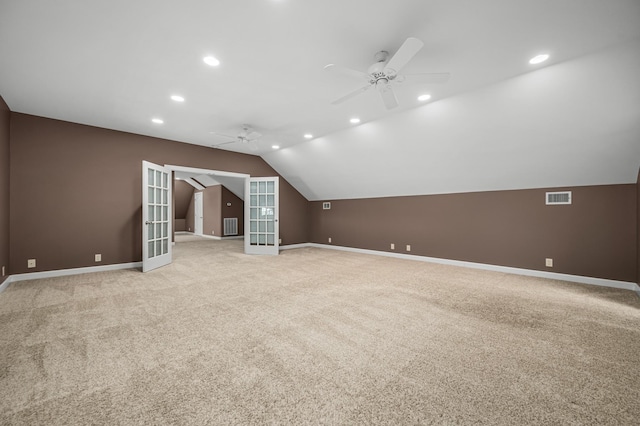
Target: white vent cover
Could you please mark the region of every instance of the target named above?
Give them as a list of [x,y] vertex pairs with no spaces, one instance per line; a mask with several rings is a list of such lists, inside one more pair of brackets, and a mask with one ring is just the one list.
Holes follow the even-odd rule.
[[238,218],[224,218],[224,236],[231,235],[238,235]]
[[323,210],[327,210],[331,209],[331,202],[323,202]]
[[572,204],[572,195],[571,191],[564,191],[560,192],[546,192],[546,205],[565,205]]

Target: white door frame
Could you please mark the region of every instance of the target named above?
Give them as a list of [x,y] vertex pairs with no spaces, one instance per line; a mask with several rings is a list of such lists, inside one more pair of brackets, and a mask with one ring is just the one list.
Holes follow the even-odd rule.
[[173,226],[172,199],[173,178],[172,173],[168,168],[145,161],[142,161],[142,271],[146,272],[171,263],[172,259],[172,248],[171,239]]

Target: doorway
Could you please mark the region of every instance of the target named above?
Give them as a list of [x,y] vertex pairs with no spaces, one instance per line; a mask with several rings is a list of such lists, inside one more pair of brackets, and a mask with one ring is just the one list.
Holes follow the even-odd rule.
[[203,208],[203,192],[194,192],[194,234],[201,236],[203,235],[203,219],[204,215]]

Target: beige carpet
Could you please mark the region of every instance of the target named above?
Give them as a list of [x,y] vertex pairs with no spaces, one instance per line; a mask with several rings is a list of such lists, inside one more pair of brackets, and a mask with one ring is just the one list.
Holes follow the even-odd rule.
[[50,425],[127,424],[389,424],[637,424],[640,417],[640,299],[634,292],[365,255],[310,248],[284,251],[277,258],[242,255],[242,241],[193,240],[176,244],[173,265],[145,274],[131,270],[14,283],[0,295],[0,424]]

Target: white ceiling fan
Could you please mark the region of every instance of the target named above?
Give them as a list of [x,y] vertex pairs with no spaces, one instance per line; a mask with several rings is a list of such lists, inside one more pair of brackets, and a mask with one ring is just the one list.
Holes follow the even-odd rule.
[[427,83],[444,83],[450,78],[450,73],[397,74],[417,54],[424,44],[420,39],[409,37],[389,60],[388,51],[380,51],[374,55],[376,62],[370,66],[366,73],[332,64],[325,65],[324,70],[338,72],[367,81],[365,85],[335,100],[332,104],[339,104],[364,92],[374,87],[380,94],[386,108],[391,109],[398,106],[398,102],[392,87],[393,84],[408,81]]
[[211,132],[215,135],[233,140],[213,145],[213,147],[216,147],[224,145],[238,143],[245,144],[249,145],[250,149],[254,151],[258,150],[258,146],[255,142],[263,135],[258,132],[254,131],[250,126],[246,124],[242,124],[242,129],[240,133],[235,136],[214,132]]

